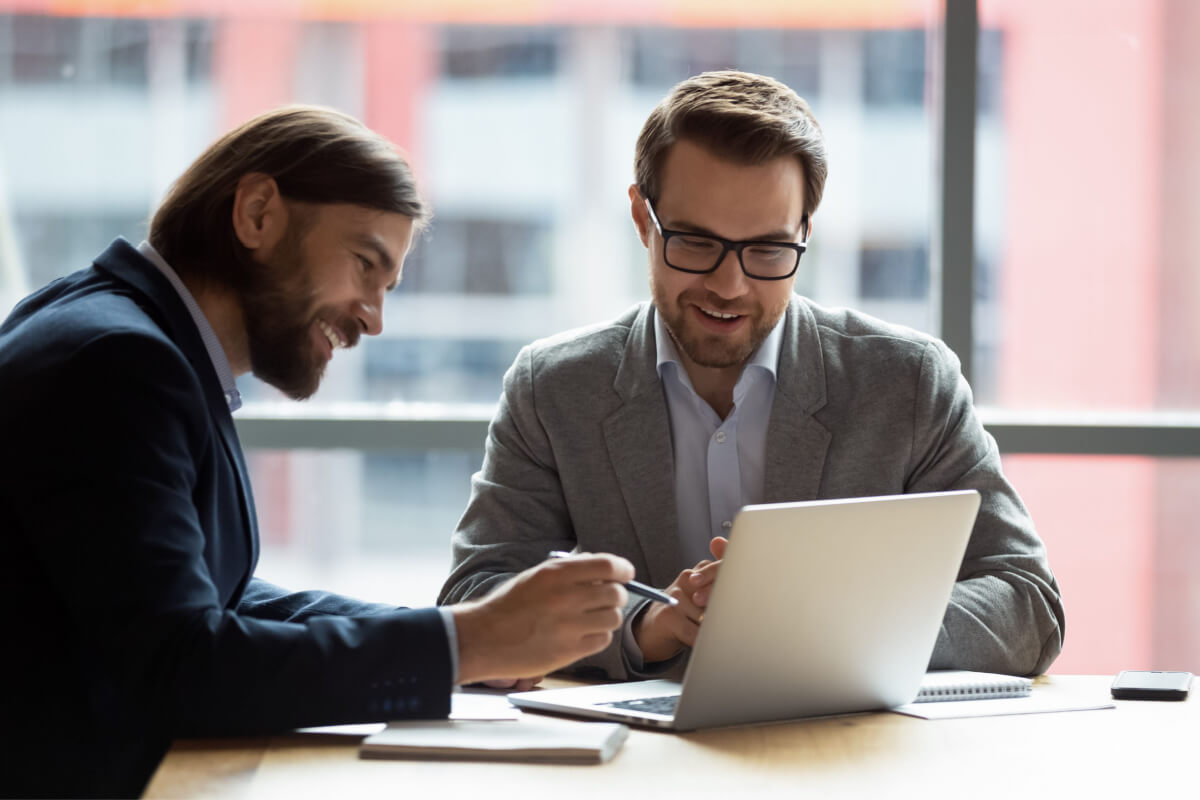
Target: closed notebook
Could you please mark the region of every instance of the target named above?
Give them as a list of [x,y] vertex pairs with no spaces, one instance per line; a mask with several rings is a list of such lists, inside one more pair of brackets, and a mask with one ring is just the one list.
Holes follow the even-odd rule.
[[509,761],[584,764],[602,763],[611,759],[627,737],[628,729],[624,724],[574,721],[524,715],[520,719],[508,721],[450,720],[392,722],[382,731],[366,738],[360,747],[360,758],[392,758]]
[[948,670],[928,672],[922,681],[918,695],[913,702],[935,702],[1022,697],[1029,695],[1032,688],[1032,680],[1028,678],[992,673]]

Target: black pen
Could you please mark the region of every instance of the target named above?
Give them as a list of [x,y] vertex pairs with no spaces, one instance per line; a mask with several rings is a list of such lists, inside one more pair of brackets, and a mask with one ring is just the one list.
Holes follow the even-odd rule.
[[[628,591],[654,601],[664,603],[673,606],[678,605],[677,599],[665,593],[636,581],[631,581],[623,584]],[[568,558],[575,554],[564,551],[550,551],[549,556],[553,558]]]

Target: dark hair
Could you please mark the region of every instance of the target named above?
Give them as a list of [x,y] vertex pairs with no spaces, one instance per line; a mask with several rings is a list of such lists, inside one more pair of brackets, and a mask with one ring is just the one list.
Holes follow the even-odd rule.
[[757,165],[783,155],[795,155],[801,163],[805,182],[805,215],[809,218],[819,205],[828,171],[826,150],[821,130],[808,104],[789,87],[769,77],[736,71],[704,72],[680,83],[653,110],[642,129],[635,149],[635,179],[640,192],[654,203],[659,197],[662,170],[671,146],[682,138],[709,149],[719,156],[740,163]]
[[241,283],[240,266],[248,261],[248,254],[232,227],[233,200],[239,180],[249,173],[263,173],[274,178],[284,199],[310,204],[351,204],[412,217],[417,229],[424,228],[430,214],[419,195],[410,166],[396,147],[352,117],[330,109],[308,106],[289,106],[260,115],[223,136],[207,149],[174,183],[150,222],[149,242],[178,273],[235,287]]

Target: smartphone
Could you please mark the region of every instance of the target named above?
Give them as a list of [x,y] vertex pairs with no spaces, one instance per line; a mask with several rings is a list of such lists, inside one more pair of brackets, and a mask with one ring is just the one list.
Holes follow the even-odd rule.
[[1118,699],[1151,700],[1183,700],[1187,697],[1193,673],[1182,671],[1127,671],[1119,672],[1111,687],[1112,697]]

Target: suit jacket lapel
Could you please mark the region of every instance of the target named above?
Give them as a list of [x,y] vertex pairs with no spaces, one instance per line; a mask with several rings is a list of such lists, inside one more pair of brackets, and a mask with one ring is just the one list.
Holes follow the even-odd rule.
[[603,421],[603,427],[610,460],[645,559],[649,581],[655,585],[666,585],[676,578],[681,565],[674,483],[673,457],[666,403],[657,371],[653,327],[650,323],[650,304],[644,304],[634,321],[613,386],[625,403]]
[[764,502],[788,502],[818,498],[825,459],[832,435],[813,415],[826,404],[826,384],[821,344],[815,320],[805,301],[794,295],[788,309],[777,374],[777,384],[768,429],[765,461]]
[[124,239],[118,239],[94,261],[97,266],[134,287],[154,305],[155,317],[165,332],[181,349],[201,379],[205,394],[204,400],[236,474],[250,557],[250,569],[235,592],[233,597],[239,597],[256,565],[259,551],[256,515],[248,473],[239,441],[220,382],[196,325],[181,298],[164,275]]

